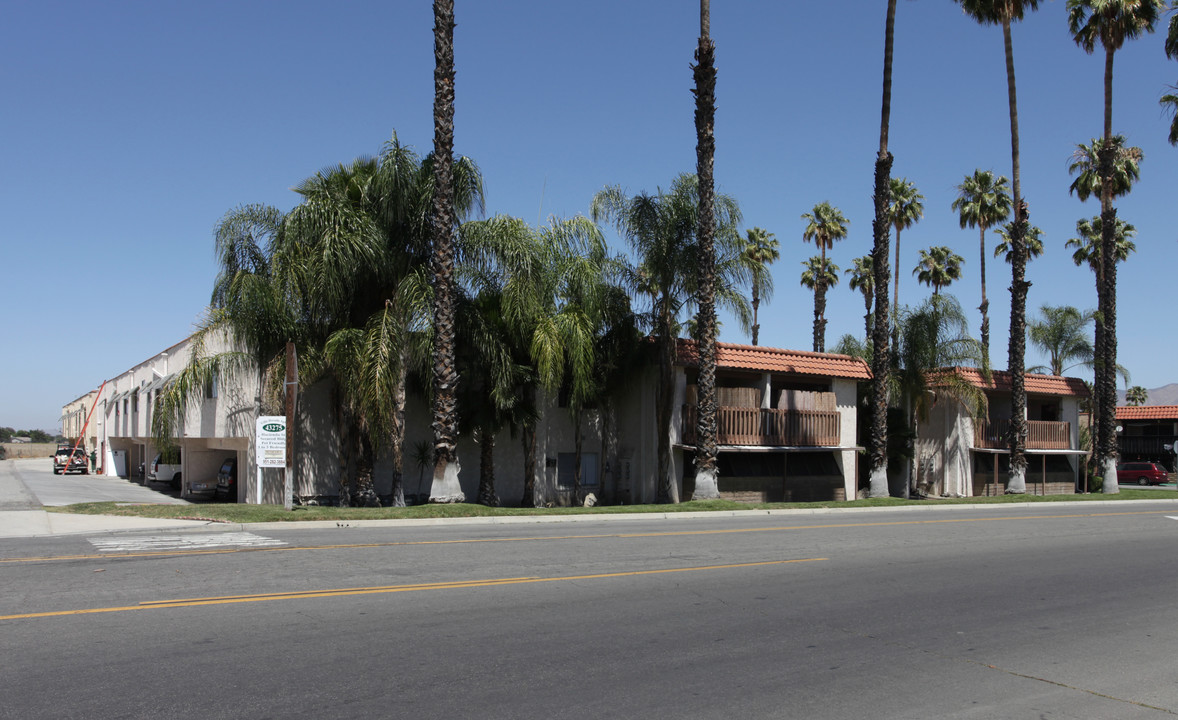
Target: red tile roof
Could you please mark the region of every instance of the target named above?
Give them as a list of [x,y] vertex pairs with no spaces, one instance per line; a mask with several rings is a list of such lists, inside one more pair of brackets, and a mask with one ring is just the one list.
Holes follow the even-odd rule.
[[1116,411],[1116,420],[1151,420],[1156,419],[1163,420],[1178,419],[1178,405],[1165,405],[1163,406],[1117,406]]
[[[863,360],[845,355],[811,352],[717,342],[717,368],[789,373],[866,380],[871,378],[870,368]],[[678,339],[676,364],[692,366],[698,366],[698,347],[694,340]]]
[[[1030,394],[1085,397],[1091,395],[1083,380],[1077,378],[1026,373],[1023,378],[1026,392]],[[986,381],[978,368],[968,367],[947,368],[956,373],[972,384],[984,390],[1011,391],[1011,374],[1006,371],[992,371],[990,383]]]

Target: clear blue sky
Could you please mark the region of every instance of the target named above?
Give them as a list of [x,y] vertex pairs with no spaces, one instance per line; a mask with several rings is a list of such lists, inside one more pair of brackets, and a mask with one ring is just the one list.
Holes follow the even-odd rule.
[[[292,186],[325,166],[376,153],[393,131],[424,154],[432,146],[432,4],[427,0],[158,3],[49,1],[10,4],[0,27],[0,220],[4,325],[0,355],[0,425],[56,429],[61,406],[188,335],[208,302],[214,273],[212,229],[224,212],[244,202],[293,207]],[[692,1],[557,3],[537,0],[457,1],[456,151],[476,159],[485,174],[489,214],[506,213],[528,219],[586,212],[592,194],[609,183],[652,192],[695,164],[690,64],[698,33],[698,4]],[[799,286],[800,264],[815,248],[802,242],[802,214],[826,199],[850,218],[850,235],[831,254],[843,269],[871,249],[872,178],[881,91],[884,0],[846,3],[713,2],[712,33],[718,48],[717,183],[741,203],[746,227],[764,226],[782,242],[774,299],[763,311],[761,344],[810,349],[812,295]],[[970,21],[950,0],[898,3],[891,140],[895,175],[911,178],[925,195],[925,218],[902,236],[901,303],[915,304],[929,294],[910,274],[921,248],[948,244],[966,259],[963,278],[950,288],[979,325],[978,235],[960,228],[950,206],[957,184],[976,167],[1011,173],[1002,32]],[[1095,307],[1094,279],[1063,247],[1078,219],[1098,214],[1098,203],[1069,197],[1067,165],[1075,145],[1100,134],[1103,60],[1078,50],[1067,33],[1064,2],[1053,0],[1014,29],[1021,121],[1023,185],[1033,223],[1045,230],[1046,255],[1030,264],[1030,309],[1045,303]],[[1119,356],[1137,384],[1154,388],[1174,381],[1174,199],[1178,150],[1164,142],[1169,122],[1156,101],[1178,77],[1178,64],[1164,58],[1162,26],[1117,54],[1114,126],[1145,151],[1141,183],[1119,205],[1120,216],[1137,225],[1137,251],[1119,273]],[[990,257],[987,263],[994,366],[1006,367],[1009,266]],[[844,282],[830,291],[828,347],[844,333],[862,333],[863,304]],[[731,320],[722,327],[722,341],[749,342]]]

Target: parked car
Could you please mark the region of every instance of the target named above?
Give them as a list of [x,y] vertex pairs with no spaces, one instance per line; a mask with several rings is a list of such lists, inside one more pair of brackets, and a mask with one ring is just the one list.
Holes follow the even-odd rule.
[[89,462],[84,449],[80,447],[74,449],[70,446],[59,446],[53,458],[53,474],[74,473],[89,474]]
[[168,483],[174,488],[179,489],[181,485],[181,450],[178,448],[165,454],[161,453],[157,454],[148,468],[146,479],[152,482]]
[[1147,462],[1125,462],[1118,465],[1117,470],[1118,484],[1135,483],[1139,485],[1159,485],[1168,481],[1169,477],[1168,471],[1159,463]]
[[215,495],[217,499],[222,499],[228,502],[236,502],[238,497],[237,482],[237,457],[232,457],[226,459],[222,464],[217,476]]

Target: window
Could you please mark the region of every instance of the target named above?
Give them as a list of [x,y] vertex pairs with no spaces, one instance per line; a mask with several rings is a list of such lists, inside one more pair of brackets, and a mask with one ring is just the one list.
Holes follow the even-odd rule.
[[[596,488],[599,482],[599,458],[598,453],[581,453],[581,488]],[[557,480],[558,488],[571,490],[573,488],[576,459],[576,453],[558,453],[558,467]]]
[[207,381],[204,386],[205,394],[205,399],[212,399],[217,398],[218,388],[217,378],[214,376]]

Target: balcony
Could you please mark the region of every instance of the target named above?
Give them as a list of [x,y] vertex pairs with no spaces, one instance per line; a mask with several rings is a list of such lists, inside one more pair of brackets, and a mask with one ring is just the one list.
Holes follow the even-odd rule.
[[[1028,433],[1025,446],[1029,450],[1055,449],[1064,450],[1071,449],[1071,427],[1069,422],[1027,420]],[[1010,419],[993,421],[989,420],[974,420],[974,448],[1005,449],[1009,447]]]
[[[718,444],[734,446],[835,447],[839,445],[841,420],[840,413],[836,410],[767,409],[725,406],[718,408]],[[683,405],[681,436],[683,444],[694,445],[696,441],[697,425],[697,407],[693,405]]]

